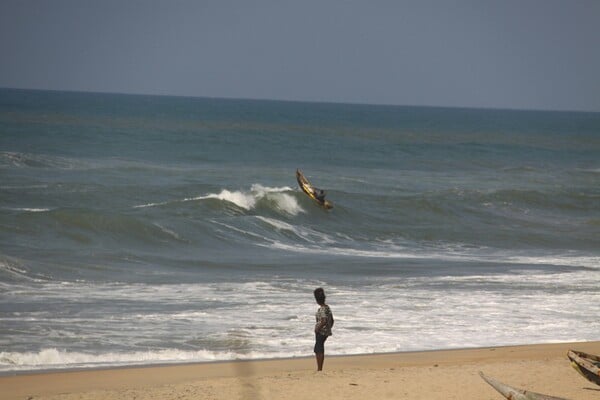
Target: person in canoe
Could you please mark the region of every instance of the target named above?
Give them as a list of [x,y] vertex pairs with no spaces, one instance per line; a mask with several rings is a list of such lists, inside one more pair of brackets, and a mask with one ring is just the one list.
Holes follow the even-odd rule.
[[311,185],[302,172],[298,168],[296,171],[296,177],[299,185],[303,192],[318,203],[320,205],[327,209],[331,209],[333,207],[332,203],[327,200],[325,200],[326,192],[322,189],[317,188]]
[[324,190],[323,189],[315,188],[314,189],[314,193],[315,197],[319,202],[324,203],[326,194]]

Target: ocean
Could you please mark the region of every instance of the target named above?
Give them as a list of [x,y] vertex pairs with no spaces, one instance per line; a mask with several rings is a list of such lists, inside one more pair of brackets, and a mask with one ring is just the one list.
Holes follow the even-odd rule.
[[[335,104],[17,90],[1,89],[0,94],[0,372],[312,356],[315,303],[312,291],[323,286],[337,323],[326,345],[326,355],[340,355],[574,341],[600,340],[600,113],[500,110]],[[316,187],[325,189],[334,209],[324,210],[300,191],[294,177],[298,167]]]

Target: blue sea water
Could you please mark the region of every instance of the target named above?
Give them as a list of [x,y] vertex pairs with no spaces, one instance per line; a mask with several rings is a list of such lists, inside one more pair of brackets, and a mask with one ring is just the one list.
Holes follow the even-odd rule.
[[[0,94],[0,372],[60,368],[306,356],[312,354],[315,286],[324,287],[336,319],[333,336],[327,343],[327,354],[351,354],[600,339],[600,113],[521,111],[334,104],[33,91],[1,89]],[[299,191],[294,176],[299,167],[315,185],[325,189],[334,209],[324,210]]]

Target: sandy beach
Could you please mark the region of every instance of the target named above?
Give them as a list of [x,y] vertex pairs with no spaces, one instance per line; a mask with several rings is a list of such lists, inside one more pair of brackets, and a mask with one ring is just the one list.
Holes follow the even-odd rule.
[[0,377],[0,399],[47,399],[256,399],[311,399],[315,397],[337,399],[497,399],[503,398],[478,376],[479,371],[512,386],[574,400],[599,399],[600,388],[585,380],[572,369],[566,357],[567,349],[576,349],[596,354],[600,354],[600,342],[586,342],[435,351],[337,357],[326,357],[324,371],[317,374],[313,357],[279,360],[245,361],[178,365],[27,374]]

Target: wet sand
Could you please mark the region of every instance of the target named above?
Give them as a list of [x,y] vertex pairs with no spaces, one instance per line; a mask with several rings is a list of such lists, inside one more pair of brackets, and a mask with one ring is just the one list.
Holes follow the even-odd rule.
[[0,377],[0,399],[73,399],[90,400],[109,399],[287,399],[292,400],[321,398],[330,399],[459,399],[463,400],[502,399],[500,395],[479,377],[479,371],[509,385],[533,391],[574,400],[600,399],[600,387],[588,382],[571,367],[566,355],[568,348],[600,355],[600,342],[585,342],[468,349],[334,357],[326,357],[324,372],[316,373],[314,357],[276,360],[243,361],[178,365],[21,374]]

